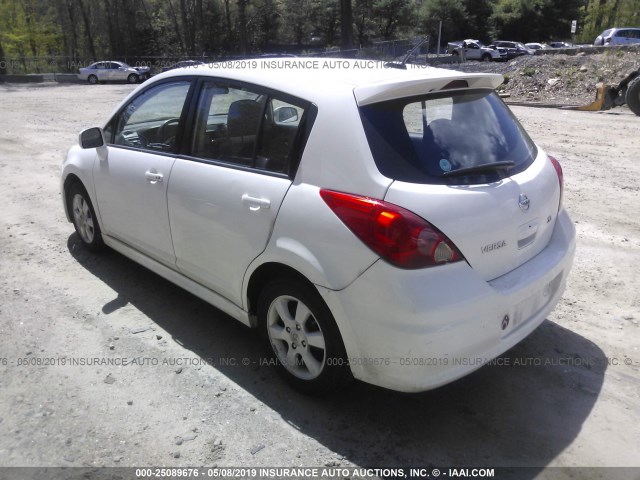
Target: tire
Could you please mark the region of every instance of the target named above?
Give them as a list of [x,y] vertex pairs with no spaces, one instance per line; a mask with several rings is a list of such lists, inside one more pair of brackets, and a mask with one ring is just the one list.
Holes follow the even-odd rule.
[[640,116],[640,75],[633,80],[629,83],[626,93],[625,100],[630,110],[635,114]]
[[139,78],[137,74],[131,73],[127,78],[128,83],[133,84],[137,83],[139,82]]
[[490,62],[492,59],[491,55],[487,54],[486,54],[482,56],[482,61],[485,62]]
[[94,85],[98,83],[98,79],[97,76],[92,74],[93,75],[89,75],[88,79],[88,83]]
[[316,290],[310,285],[285,278],[274,281],[268,284],[261,293],[258,304],[258,316],[260,333],[268,355],[279,372],[292,387],[305,393],[323,394],[347,385],[352,378],[346,359],[345,349],[338,328],[329,309]]
[[94,252],[98,252],[104,249],[104,244],[96,215],[89,196],[83,186],[80,183],[76,182],[72,184],[67,193],[67,201],[68,209],[71,214],[75,230],[83,245],[88,250]]

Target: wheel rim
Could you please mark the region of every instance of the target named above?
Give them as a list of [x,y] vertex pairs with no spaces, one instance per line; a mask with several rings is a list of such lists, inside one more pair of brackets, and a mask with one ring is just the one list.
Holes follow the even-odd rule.
[[97,83],[97,77],[96,77],[92,75],[92,76],[89,77],[89,81],[92,85],[93,84]]
[[326,354],[325,339],[321,328],[310,309],[300,300],[290,296],[278,296],[271,304],[268,311],[267,322],[268,335],[274,351],[279,361],[287,371],[296,377],[305,380],[311,380],[317,378],[322,372],[325,366]]
[[89,244],[92,243],[95,235],[95,231],[94,222],[89,205],[81,194],[74,194],[72,205],[74,221],[79,234],[84,242]]
[[129,83],[133,83],[131,84],[137,83],[137,79],[138,77],[134,74],[130,74],[128,78]]

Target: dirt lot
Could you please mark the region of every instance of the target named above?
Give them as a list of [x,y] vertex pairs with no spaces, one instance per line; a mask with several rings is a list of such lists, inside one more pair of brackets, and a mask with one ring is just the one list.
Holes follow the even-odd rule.
[[[372,466],[479,467],[533,466],[517,478],[569,478],[571,471],[542,471],[545,466],[640,466],[640,205],[640,119],[623,107],[605,114],[519,107],[513,109],[535,140],[563,163],[566,184],[564,203],[577,224],[578,242],[575,264],[562,302],[537,331],[501,358],[510,365],[485,367],[452,385],[418,395],[403,395],[359,384],[334,397],[315,399],[292,392],[270,367],[260,366],[259,342],[250,331],[220,312],[112,251],[96,256],[84,251],[62,211],[58,180],[62,158],[82,127],[100,125],[132,86],[125,85],[26,86],[0,85],[0,286],[0,466]],[[634,472],[608,471],[606,478],[631,478]],[[123,357],[126,366],[104,366],[102,360]],[[597,478],[602,472],[583,471],[577,478]]]

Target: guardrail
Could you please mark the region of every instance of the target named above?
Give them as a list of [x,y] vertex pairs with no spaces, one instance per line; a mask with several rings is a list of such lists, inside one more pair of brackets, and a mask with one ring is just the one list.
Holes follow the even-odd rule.
[[604,46],[582,45],[573,47],[561,48],[554,48],[540,49],[536,50],[536,55],[551,55],[558,54],[577,55],[578,53],[593,54],[615,51],[631,51],[640,52],[640,44],[636,44],[634,45],[624,45]]
[[70,83],[86,83],[80,80],[79,81],[77,74],[51,73],[42,73],[38,74],[16,74],[0,75],[0,83],[43,83],[47,82]]

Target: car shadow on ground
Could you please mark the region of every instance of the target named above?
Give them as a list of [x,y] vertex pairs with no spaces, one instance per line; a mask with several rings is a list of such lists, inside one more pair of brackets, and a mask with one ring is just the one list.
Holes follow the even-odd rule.
[[[429,467],[536,467],[518,474],[516,478],[532,478],[575,439],[600,394],[607,365],[604,353],[594,343],[550,321],[546,321],[530,336],[500,358],[495,366],[485,366],[467,377],[433,391],[416,394],[401,394],[356,382],[349,389],[328,397],[314,398],[292,391],[280,378],[273,367],[260,365],[263,352],[258,336],[234,319],[112,250],[96,256],[84,250],[75,233],[68,238],[69,251],[81,265],[116,292],[118,297],[102,306],[106,315],[129,303],[172,336],[173,340],[203,359],[234,359],[226,364],[217,363],[213,367],[307,435],[357,466],[400,467],[418,466]],[[243,366],[242,359],[249,359],[249,366]]]

